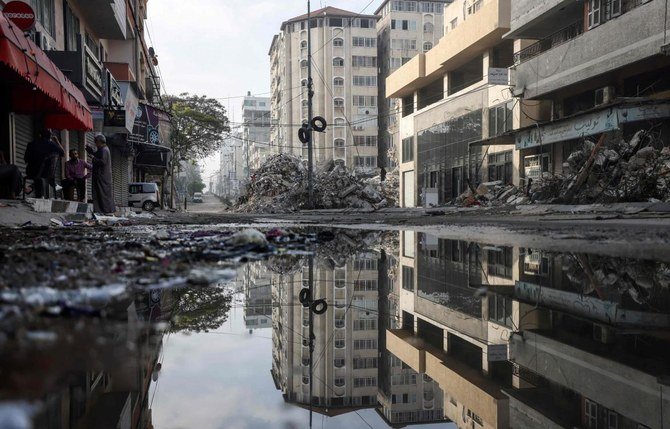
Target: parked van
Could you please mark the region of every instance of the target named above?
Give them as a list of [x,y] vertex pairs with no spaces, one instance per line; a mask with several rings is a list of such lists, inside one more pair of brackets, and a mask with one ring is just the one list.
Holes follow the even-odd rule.
[[148,211],[152,211],[159,206],[159,191],[156,183],[148,183],[136,182],[134,183],[130,183],[128,187],[128,203],[130,207],[140,207],[144,210]]
[[195,192],[192,199],[193,203],[203,203],[203,194],[200,192]]

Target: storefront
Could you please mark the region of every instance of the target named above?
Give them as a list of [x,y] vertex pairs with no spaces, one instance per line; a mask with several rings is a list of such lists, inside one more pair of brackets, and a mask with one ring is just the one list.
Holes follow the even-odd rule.
[[8,162],[15,163],[25,175],[25,151],[29,142],[33,140],[38,130],[42,128],[49,128],[57,130],[85,131],[93,129],[92,117],[84,95],[61,71],[35,43],[24,35],[22,31],[0,14],[0,136],[0,148]]

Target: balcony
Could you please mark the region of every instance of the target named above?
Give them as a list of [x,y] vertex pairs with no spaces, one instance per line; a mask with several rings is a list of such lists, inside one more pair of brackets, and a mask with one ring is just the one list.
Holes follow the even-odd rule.
[[99,38],[106,39],[126,39],[126,19],[127,13],[125,0],[74,0],[76,6],[87,26],[93,29]]
[[411,94],[419,88],[443,75],[447,72],[455,69],[469,62],[486,50],[492,48],[500,43],[503,35],[509,31],[511,11],[510,0],[485,0],[480,10],[445,35],[431,50],[424,54],[419,54],[388,77],[386,82],[388,98],[401,98]]
[[[583,25],[583,2],[572,3],[570,10],[562,13],[546,14],[528,22],[521,28],[513,30],[510,34],[518,38],[534,38],[540,40],[515,53],[517,90],[524,91],[524,98],[544,98],[555,91],[596,78],[600,81],[607,81],[603,77],[610,73],[618,75],[626,74],[626,67],[632,71],[639,69],[642,61],[660,56],[660,49],[663,42],[665,7],[665,2],[639,0],[628,4],[621,14],[590,29]],[[571,24],[563,28],[545,25],[548,21],[559,22],[564,26],[567,19]]]
[[105,62],[104,65],[110,72],[114,78],[118,81],[127,82],[135,82],[136,78],[131,67],[129,63],[113,62]]

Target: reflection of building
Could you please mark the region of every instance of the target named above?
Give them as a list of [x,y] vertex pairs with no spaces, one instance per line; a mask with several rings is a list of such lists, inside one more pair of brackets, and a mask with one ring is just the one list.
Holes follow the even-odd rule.
[[424,234],[402,233],[398,298],[399,329],[388,329],[386,338],[388,351],[414,370],[424,373],[438,384],[443,393],[444,415],[461,427],[520,428],[552,427],[617,428],[661,427],[669,422],[660,409],[668,404],[664,375],[670,370],[667,341],[661,333],[670,326],[668,291],[655,281],[664,269],[662,264],[578,254],[554,254],[536,250],[441,239]]
[[[328,123],[326,132],[314,134],[314,158],[316,162],[332,159],[343,159],[347,166],[361,171],[372,172],[377,168],[377,81],[378,75],[376,23],[379,17],[374,15],[364,15],[327,6],[312,13],[311,35],[313,51],[314,115],[324,117]],[[307,63],[307,15],[302,15],[282,23],[280,33],[275,36],[269,51],[271,65],[272,117],[271,140],[279,152],[295,154],[307,159],[307,148],[298,140],[295,127],[289,124],[302,124],[308,120],[307,93],[308,68]]]
[[243,289],[245,294],[244,315],[245,326],[249,329],[270,328],[272,317],[272,298],[271,283],[272,277],[268,270],[260,263],[253,263],[244,267]]

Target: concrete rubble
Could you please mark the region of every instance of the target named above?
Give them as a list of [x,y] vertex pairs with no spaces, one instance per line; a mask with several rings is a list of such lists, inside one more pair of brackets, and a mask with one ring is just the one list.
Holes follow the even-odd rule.
[[[291,155],[279,154],[269,157],[266,161],[251,178],[245,197],[241,198],[236,207],[237,212],[275,213],[293,212],[307,207],[308,193],[307,169],[300,158]],[[316,209],[338,209],[353,208],[373,210],[397,205],[398,181],[394,174],[389,174],[386,182],[381,182],[379,177],[366,180],[349,171],[341,161],[330,160],[316,167],[314,175],[314,196]]]

